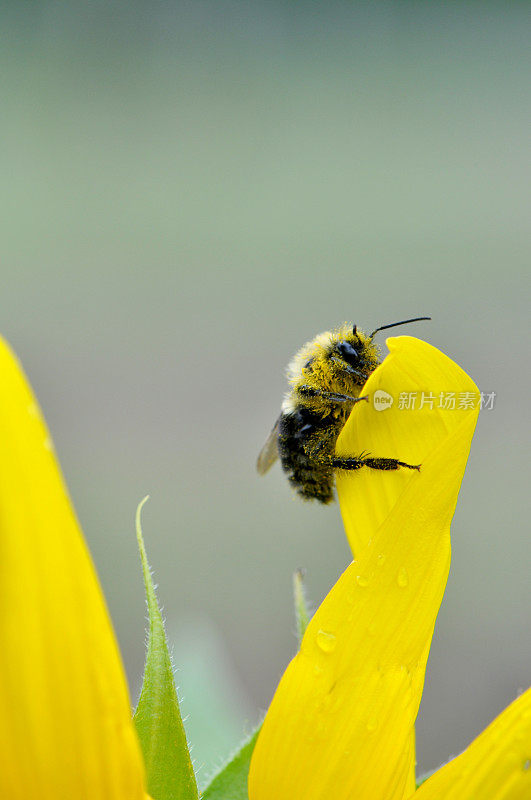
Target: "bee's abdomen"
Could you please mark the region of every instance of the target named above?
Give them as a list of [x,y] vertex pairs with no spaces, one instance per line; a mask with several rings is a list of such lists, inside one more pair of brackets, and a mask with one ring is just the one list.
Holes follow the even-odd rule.
[[323,503],[329,503],[333,498],[333,488],[334,482],[332,462],[337,437],[341,428],[341,423],[331,422],[329,417],[324,419],[313,411],[301,407],[292,412],[280,414],[279,426],[278,449],[282,466],[293,486],[302,497],[308,499],[315,499]]

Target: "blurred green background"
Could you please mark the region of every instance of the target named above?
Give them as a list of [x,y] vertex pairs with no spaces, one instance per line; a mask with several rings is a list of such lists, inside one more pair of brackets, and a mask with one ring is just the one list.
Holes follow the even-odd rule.
[[264,711],[295,646],[290,577],[295,567],[307,567],[309,593],[317,605],[350,559],[337,507],[317,508],[295,501],[278,468],[262,480],[254,472],[255,459],[279,410],[287,360],[308,337],[348,319],[368,329],[409,316],[431,314],[433,321],[408,330],[440,347],[468,370],[483,391],[497,391],[496,407],[480,419],[453,527],[453,566],[436,630],[418,724],[418,759],[421,772],[460,750],[529,682],[530,636],[527,446],[523,434],[529,406],[527,292],[531,244],[525,228],[529,218],[530,4],[286,2],[20,3],[2,4],[0,63],[2,78],[2,163],[1,330],[15,347],[38,393],[105,590],[135,697],[144,660],[144,596],[133,528],[135,505],[149,491],[143,529],[171,637],[188,732],[201,781]]

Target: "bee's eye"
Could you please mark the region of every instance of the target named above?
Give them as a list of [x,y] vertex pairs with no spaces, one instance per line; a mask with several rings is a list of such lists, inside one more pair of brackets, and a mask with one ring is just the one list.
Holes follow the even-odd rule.
[[354,366],[358,364],[359,360],[358,352],[356,350],[350,343],[345,341],[346,342],[340,342],[337,346],[337,350],[343,359],[348,363]]

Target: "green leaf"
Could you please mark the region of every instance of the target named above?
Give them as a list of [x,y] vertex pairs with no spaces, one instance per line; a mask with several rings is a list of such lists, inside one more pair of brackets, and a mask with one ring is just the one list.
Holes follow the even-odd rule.
[[248,800],[247,782],[251,758],[259,731],[258,728],[230,760],[226,763],[212,780],[202,795],[202,800]]
[[301,643],[303,637],[311,616],[308,606],[304,584],[305,571],[299,568],[293,575],[293,585],[295,612],[296,619],[297,633],[299,644]]
[[198,791],[185,733],[180,713],[172,666],[167,644],[163,621],[154,589],[141,531],[141,510],[148,496],[138,506],[136,514],[136,531],[144,578],[149,618],[149,628],[147,652],[142,688],[134,719],[144,757],[148,791],[153,800],[198,800]]

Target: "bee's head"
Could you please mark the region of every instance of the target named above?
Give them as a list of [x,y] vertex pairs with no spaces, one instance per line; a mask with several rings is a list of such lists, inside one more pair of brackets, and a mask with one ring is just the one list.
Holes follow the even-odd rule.
[[334,351],[340,359],[352,367],[357,368],[359,365],[363,347],[364,347],[356,334],[347,338],[342,338],[335,344]]
[[379,327],[368,336],[364,333],[358,330],[356,325],[344,325],[338,332],[337,338],[332,347],[331,358],[340,368],[341,363],[345,365],[352,378],[366,378],[379,362],[380,352],[378,347],[373,341],[375,334],[380,331],[400,325],[418,321],[430,319],[429,317],[409,319]]
[[347,380],[349,384],[363,385],[371,371],[376,367],[379,361],[379,352],[377,347],[367,335],[357,329],[356,325],[344,325],[337,331],[329,353],[330,362],[336,377],[339,381]]

